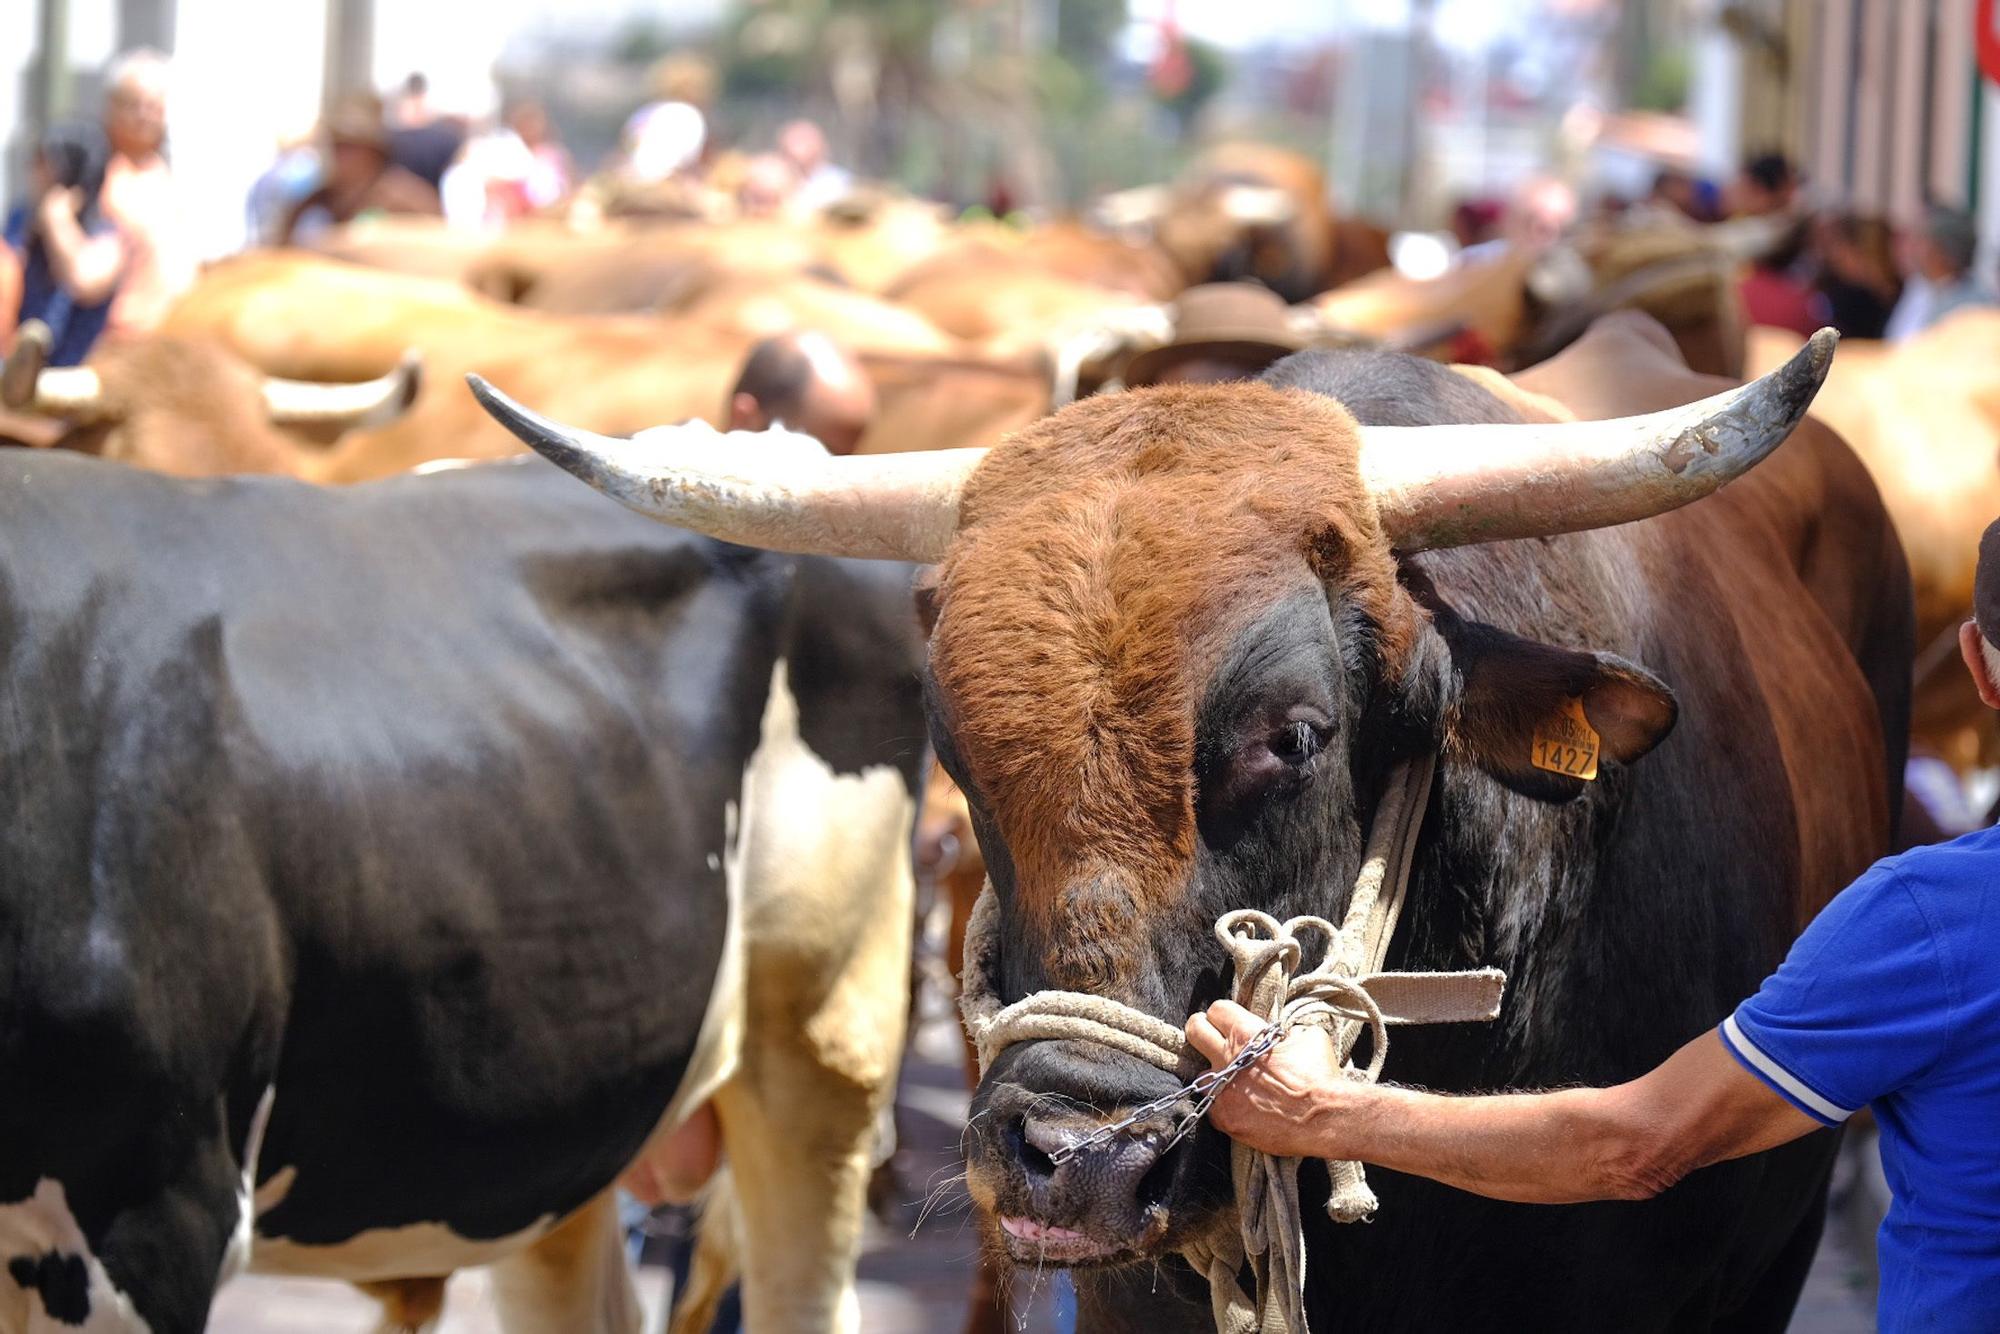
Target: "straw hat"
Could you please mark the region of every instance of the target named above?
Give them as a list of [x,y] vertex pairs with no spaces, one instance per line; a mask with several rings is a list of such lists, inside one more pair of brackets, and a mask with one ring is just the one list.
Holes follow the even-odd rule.
[[380,99],[371,94],[361,93],[342,96],[327,113],[322,122],[325,135],[334,144],[350,144],[373,148],[387,156],[390,151],[390,140]]
[[1255,375],[1273,362],[1305,346],[1304,339],[1291,327],[1289,307],[1279,295],[1253,282],[1208,283],[1185,290],[1172,304],[1173,342],[1137,353],[1128,363],[1122,376],[1128,387],[1154,383],[1165,370],[1181,362],[1204,357],[1240,362],[1248,375]]

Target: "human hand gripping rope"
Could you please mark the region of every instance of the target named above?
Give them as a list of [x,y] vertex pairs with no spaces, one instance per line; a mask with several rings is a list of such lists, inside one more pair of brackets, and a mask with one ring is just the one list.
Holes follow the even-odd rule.
[[[968,922],[961,1009],[984,1071],[1001,1049],[1016,1042],[1051,1039],[1096,1042],[1188,1080],[1176,1093],[1150,1102],[1050,1155],[1058,1161],[1129,1131],[1150,1117],[1181,1108],[1169,1145],[1190,1134],[1225,1086],[1301,1024],[1327,1027],[1347,1077],[1373,1082],[1383,1070],[1389,1024],[1478,1021],[1496,1018],[1505,978],[1495,968],[1443,973],[1392,973],[1379,971],[1404,900],[1414,845],[1431,786],[1435,755],[1400,764],[1387,783],[1344,921],[1338,930],[1321,917],[1299,917],[1283,923],[1255,909],[1230,912],[1216,923],[1216,936],[1233,961],[1233,998],[1266,1020],[1266,1027],[1222,1067],[1196,1073],[1202,1062],[1179,1028],[1106,997],[1074,992],[1040,991],[1003,1008],[997,995],[998,911],[989,885]],[[1303,1243],[1295,1158],[1275,1158],[1233,1143],[1231,1158],[1239,1223],[1236,1236],[1211,1237],[1187,1245],[1182,1253],[1208,1280],[1218,1334],[1306,1334]],[[1358,1162],[1331,1162],[1328,1214],[1340,1223],[1366,1219],[1378,1206]],[[1302,935],[1318,935],[1326,942],[1319,964],[1305,971]],[[1364,1028],[1372,1034],[1368,1064],[1357,1069],[1349,1058]],[[1246,1261],[1253,1271],[1255,1296],[1243,1292],[1236,1275]]]

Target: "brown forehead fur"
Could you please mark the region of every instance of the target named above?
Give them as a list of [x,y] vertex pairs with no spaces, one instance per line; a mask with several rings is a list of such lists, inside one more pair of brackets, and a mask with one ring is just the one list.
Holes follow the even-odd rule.
[[1402,661],[1415,613],[1396,589],[1394,561],[1358,472],[1359,429],[1344,408],[1325,397],[1253,384],[1163,387],[1086,400],[1036,424],[992,451],[967,485],[959,535],[940,570],[941,615],[932,643],[932,666],[961,752],[1012,853],[1023,903],[1044,919],[1062,908],[1114,914],[1164,899],[1183,883],[1195,853],[1194,724],[1199,695],[1232,631],[1310,576],[1352,599],[1382,630],[1387,661]]

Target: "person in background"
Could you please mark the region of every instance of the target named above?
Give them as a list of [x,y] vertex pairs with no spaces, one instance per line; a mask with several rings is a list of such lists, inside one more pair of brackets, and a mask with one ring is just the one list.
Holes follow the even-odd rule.
[[1827,299],[1800,275],[1809,233],[1804,221],[1787,226],[1783,239],[1752,261],[1738,282],[1739,295],[1748,323],[1786,329],[1808,337],[1828,322]]
[[194,263],[182,237],[172,174],[164,155],[168,67],[165,57],[146,49],[121,54],[107,70],[102,138],[107,152],[93,213],[87,180],[68,185],[53,175],[35,205],[33,227],[54,281],[78,311],[110,303],[101,328],[107,336],[145,333],[156,327],[173,301],[194,279]]
[[374,213],[439,216],[442,211],[439,193],[429,183],[394,162],[379,100],[369,93],[345,97],[326,118],[322,127],[324,172],[320,186],[292,207],[279,230],[278,243],[290,244],[332,226]]
[[427,183],[434,190],[441,190],[444,174],[457,157],[467,138],[465,126],[452,119],[437,115],[429,103],[427,78],[421,72],[409,75],[396,96],[387,118],[389,155],[394,164]]
[[1172,304],[1173,339],[1166,344],[1137,353],[1126,363],[1121,377],[1128,388],[1175,383],[1214,383],[1253,379],[1275,361],[1302,348],[1303,342],[1290,325],[1290,311],[1283,299],[1259,284],[1246,282],[1200,284],[1181,293]]
[[[1619,1086],[1476,1096],[1444,1095],[1345,1078],[1325,1029],[1300,1026],[1223,1090],[1212,1106],[1216,1125],[1240,1143],[1268,1154],[1358,1161],[1427,1177],[1492,1198],[1530,1204],[1650,1198],[1706,1166],[1779,1146],[1872,1108],[1892,1202],[1878,1235],[1880,1330],[1979,1334],[2000,1328],[2000,973],[2000,827],[1880,860],[1820,910],[1761,989],[1650,1072]],[[1959,646],[1972,688],[1986,707],[2000,710],[2000,521],[1980,539],[1971,618],[1960,627]],[[1221,1000],[1187,1023],[1189,1042],[1219,1067],[1264,1027],[1249,1010]]]
[[[62,367],[80,364],[107,324],[115,284],[124,263],[123,250],[101,208],[101,196],[110,150],[102,131],[92,124],[55,125],[36,146],[31,161],[31,203],[15,208],[5,221],[4,241],[14,257],[15,288],[6,310],[12,328],[33,318],[47,324],[53,337],[48,363]],[[58,274],[53,252],[38,221],[45,202],[53,198],[90,242],[71,262],[67,282]]]
[[1755,155],[1746,160],[1741,171],[1725,193],[1724,203],[1728,217],[1764,216],[1792,211],[1796,203],[1800,180],[1791,162],[1781,153],[1767,152]]
[[1884,336],[1892,341],[1901,341],[1924,331],[1960,307],[1995,304],[1994,289],[1974,271],[1978,239],[1974,220],[1964,212],[1936,206],[1926,212],[1923,226],[1913,240],[1911,260],[1903,292],[1888,320]]
[[537,211],[554,205],[569,196],[574,180],[574,165],[565,147],[555,134],[545,107],[538,101],[528,99],[514,103],[503,114],[503,123],[526,149],[530,164],[522,185],[524,201],[529,211]]
[[854,180],[852,173],[829,162],[827,139],[820,127],[811,120],[796,119],[781,126],[776,139],[778,154],[791,164],[799,179],[793,197],[800,208],[816,212],[843,199],[853,190]]
[[[741,178],[736,187],[736,198],[742,217],[772,217],[785,211],[795,201],[800,184],[797,172],[787,159],[775,153],[759,153],[743,162]],[[710,182],[715,184],[715,177],[711,174]]]
[[707,64],[692,56],[666,57],[653,68],[651,79],[657,99],[637,110],[627,121],[621,137],[625,154],[624,175],[635,184],[654,184],[691,170],[702,162],[708,139],[706,109],[712,97],[714,77]]
[[858,445],[878,406],[874,388],[859,361],[821,332],[805,331],[772,336],[757,343],[750,352],[726,403],[727,430],[755,431],[777,426],[811,436],[836,455],[851,454]]
[[322,171],[315,126],[307,125],[278,136],[273,160],[252,185],[246,200],[246,233],[252,246],[277,244],[285,221],[294,206],[318,186]]
[[1827,321],[1846,337],[1881,340],[1902,289],[1894,261],[1891,232],[1884,220],[1842,213],[1823,217],[1813,227],[1822,267],[1816,285],[1823,299]]

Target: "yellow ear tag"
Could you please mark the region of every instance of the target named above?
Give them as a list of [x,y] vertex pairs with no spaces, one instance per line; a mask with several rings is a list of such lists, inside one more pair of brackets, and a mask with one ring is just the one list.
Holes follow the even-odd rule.
[[1545,719],[1533,735],[1531,763],[1537,768],[1589,781],[1597,778],[1600,741],[1599,735],[1586,719],[1580,698],[1565,699],[1559,711]]

